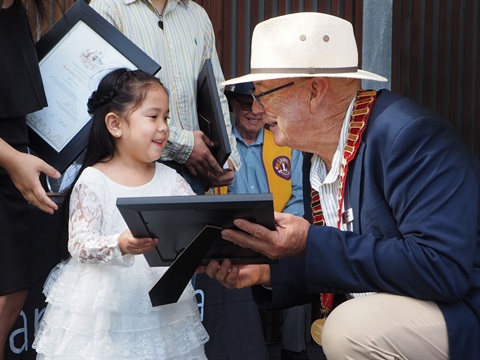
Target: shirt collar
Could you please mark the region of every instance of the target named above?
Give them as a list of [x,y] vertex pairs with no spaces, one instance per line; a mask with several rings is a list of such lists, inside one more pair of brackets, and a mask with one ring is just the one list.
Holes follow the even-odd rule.
[[242,136],[239,132],[236,127],[233,127],[233,134],[235,135],[236,139],[244,143],[246,146],[263,145],[264,139],[264,128],[262,128],[258,134],[256,139],[253,143],[249,144],[247,144],[244,140]]

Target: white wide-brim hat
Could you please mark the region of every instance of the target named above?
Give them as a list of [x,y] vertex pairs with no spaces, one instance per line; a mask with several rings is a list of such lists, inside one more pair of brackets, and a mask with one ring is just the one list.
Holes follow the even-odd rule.
[[323,13],[309,12],[302,12],[272,18],[258,24],[255,28],[252,36],[251,69],[250,74],[225,81],[222,85],[229,85],[247,82],[295,77],[327,77],[350,78],[388,82],[386,78],[373,73],[358,69],[358,52],[353,30],[351,23],[341,18]]

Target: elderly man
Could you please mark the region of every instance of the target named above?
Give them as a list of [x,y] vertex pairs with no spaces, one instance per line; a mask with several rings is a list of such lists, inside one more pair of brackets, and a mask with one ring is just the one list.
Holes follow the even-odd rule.
[[[364,91],[360,89],[360,79],[387,80],[380,76],[358,69],[357,49],[351,24],[341,18],[319,13],[298,13],[274,18],[256,25],[252,40],[251,74],[231,80],[227,84],[255,81],[254,111],[262,112],[264,122],[272,130],[277,145],[286,145],[305,152],[304,171],[305,218],[275,212],[277,227],[275,232],[245,220],[235,220],[235,226],[244,231],[222,230],[224,239],[261,252],[280,261],[272,265],[233,266],[227,259],[221,264],[213,260],[206,268],[207,273],[229,288],[253,287],[256,301],[264,307],[289,307],[320,296],[323,314],[328,318],[317,320],[312,326],[312,334],[329,359],[472,359],[480,357],[480,325],[479,170],[476,161],[459,139],[450,125],[428,109],[388,91]],[[335,307],[334,297],[348,300]]]

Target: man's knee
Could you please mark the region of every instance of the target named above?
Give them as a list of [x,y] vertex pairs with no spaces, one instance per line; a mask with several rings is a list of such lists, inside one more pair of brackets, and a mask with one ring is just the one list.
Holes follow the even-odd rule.
[[324,351],[328,359],[398,359],[427,358],[444,359],[448,358],[448,338],[445,321],[441,312],[434,303],[417,300],[406,297],[387,294],[376,294],[346,301],[333,310],[326,322],[322,337]]
[[353,354],[365,353],[367,340],[365,337],[365,326],[363,317],[358,314],[348,301],[342,304],[333,311],[327,319],[322,335],[322,347],[328,359],[348,358],[349,353],[354,359]]

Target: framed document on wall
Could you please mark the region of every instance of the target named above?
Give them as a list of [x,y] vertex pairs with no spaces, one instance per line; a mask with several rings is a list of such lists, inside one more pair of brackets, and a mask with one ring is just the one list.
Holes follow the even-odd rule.
[[30,147],[33,152],[63,173],[85,148],[91,124],[91,120],[87,110],[87,102],[90,95],[96,88],[102,77],[115,68],[124,67],[131,69],[140,69],[152,74],[158,73],[160,66],[125,36],[82,0],[77,0],[73,5],[36,44],[40,68],[48,103],[48,107],[27,116],[27,121],[29,129]]

